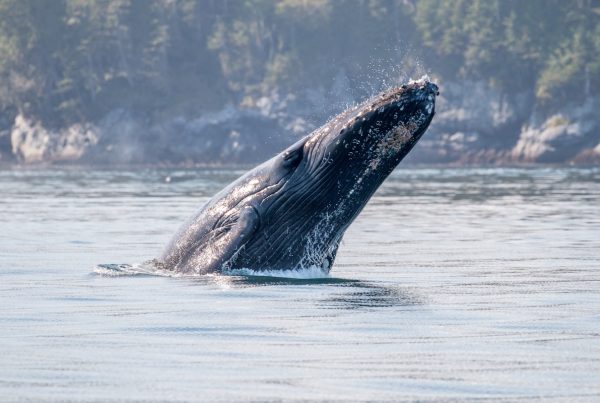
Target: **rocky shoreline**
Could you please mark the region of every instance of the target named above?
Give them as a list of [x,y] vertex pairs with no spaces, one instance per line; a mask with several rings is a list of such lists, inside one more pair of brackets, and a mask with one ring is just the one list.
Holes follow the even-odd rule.
[[[19,113],[3,118],[0,127],[0,164],[37,165],[67,164],[105,166],[150,165],[157,166],[215,166],[252,164],[266,159],[309,132],[339,111],[340,99],[345,99],[347,103],[356,102],[349,94],[325,94],[307,90],[305,94],[281,98],[276,94],[247,102],[242,106],[226,105],[220,110],[189,117],[177,116],[159,120],[141,116],[122,108],[113,110],[97,122],[80,123],[59,129],[50,129],[31,118]],[[486,164],[500,165],[529,164],[600,164],[600,117],[595,112],[600,106],[600,99],[591,97],[581,104],[570,103],[554,109],[544,109],[536,105],[533,94],[526,92],[508,96],[481,82],[441,83],[442,92],[438,100],[436,117],[428,132],[406,161],[410,163],[457,165]]]

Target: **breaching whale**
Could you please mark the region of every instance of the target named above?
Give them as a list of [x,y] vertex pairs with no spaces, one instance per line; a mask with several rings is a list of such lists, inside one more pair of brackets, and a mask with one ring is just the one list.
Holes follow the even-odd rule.
[[346,230],[384,180],[413,147],[423,134],[433,118],[438,87],[425,77],[380,94],[340,114],[278,155],[251,170],[217,194],[180,228],[157,262],[161,268],[177,272],[200,274],[238,269],[248,269],[256,271],[288,270],[316,267],[328,272],[333,264],[339,244]]

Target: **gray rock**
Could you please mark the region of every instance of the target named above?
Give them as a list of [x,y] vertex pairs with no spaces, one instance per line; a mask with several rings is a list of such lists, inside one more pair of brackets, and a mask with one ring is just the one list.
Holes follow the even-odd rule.
[[160,163],[179,165],[245,163],[253,163],[261,161],[278,151],[290,142],[292,135],[286,135],[286,130],[278,121],[285,120],[263,103],[262,109],[239,109],[229,105],[217,112],[205,114],[201,117],[189,119],[179,116],[157,124],[146,123],[124,110],[114,110],[99,122],[98,126],[100,135],[97,146],[89,152],[85,160],[100,164]]
[[600,98],[589,99],[582,105],[568,105],[559,112],[555,113],[544,119],[532,117],[531,122],[542,120],[541,124],[531,123],[524,127],[516,144],[512,150],[511,155],[514,160],[525,162],[560,163],[573,160],[588,148],[595,154],[595,148],[600,140],[600,120],[596,113],[600,104]]
[[417,162],[467,162],[474,160],[481,162],[482,157],[494,159],[494,149],[499,155],[513,147],[522,124],[530,115],[534,97],[526,91],[510,98],[481,81],[442,82],[440,86],[441,90],[436,105],[436,116],[428,132],[420,142],[410,159]]
[[10,134],[12,151],[19,161],[27,163],[49,162],[56,161],[74,161],[79,159],[89,147],[91,147],[97,143],[97,128],[92,125],[76,124],[60,131],[51,131],[42,126],[39,122],[35,122],[20,114],[16,118]]

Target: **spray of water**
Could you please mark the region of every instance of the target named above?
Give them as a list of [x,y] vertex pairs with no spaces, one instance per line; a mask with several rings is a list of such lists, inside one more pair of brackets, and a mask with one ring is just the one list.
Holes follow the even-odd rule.
[[207,274],[198,274],[193,272],[187,273],[183,273],[161,269],[152,261],[134,264],[101,264],[93,268],[92,272],[97,275],[105,277],[155,276],[164,277],[191,278],[200,278],[220,276],[259,276],[298,279],[318,279],[329,278],[329,271],[321,267],[311,266],[300,268],[280,270],[271,270],[261,271],[244,268],[236,269],[224,269],[222,274],[209,273]]

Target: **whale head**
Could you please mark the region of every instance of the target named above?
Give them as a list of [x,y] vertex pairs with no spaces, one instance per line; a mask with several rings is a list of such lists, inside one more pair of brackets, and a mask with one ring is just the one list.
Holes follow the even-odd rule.
[[438,87],[424,77],[420,79],[382,93],[343,113],[334,118],[307,138],[301,149],[305,163],[304,168],[309,175],[318,176],[324,166],[329,166],[328,171],[343,175],[348,182],[369,176],[384,178],[389,174],[414,146],[426,130],[435,113],[435,99],[439,92]]
[[269,196],[259,203],[257,208],[263,233],[259,236],[253,236],[239,255],[237,265],[258,270],[265,268],[293,268],[317,266],[328,270],[332,265],[338,245],[345,231],[383,181],[414,146],[428,127],[435,113],[435,102],[439,88],[425,77],[382,93],[337,116],[305,138],[289,148],[269,162],[269,171],[279,172],[277,179],[265,179],[265,183],[284,183],[274,187]]

